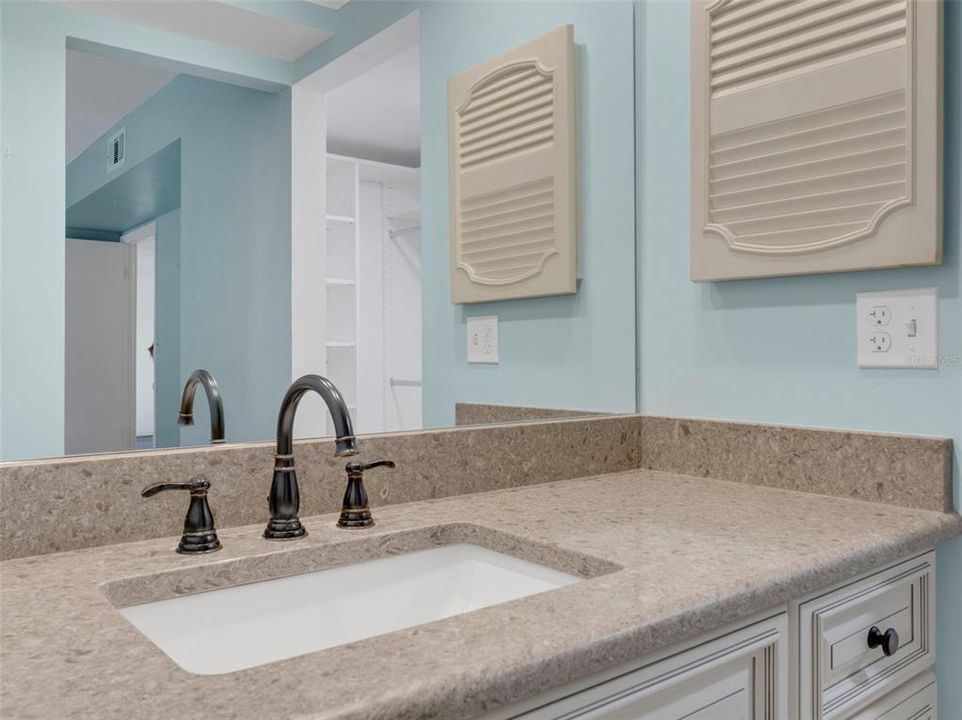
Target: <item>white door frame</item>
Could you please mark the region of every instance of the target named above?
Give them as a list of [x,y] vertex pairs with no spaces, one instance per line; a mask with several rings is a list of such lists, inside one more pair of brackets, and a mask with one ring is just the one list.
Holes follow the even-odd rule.
[[[131,267],[133,292],[133,301],[131,319],[133,323],[133,329],[131,334],[132,354],[134,359],[133,370],[133,389],[135,437],[135,446],[137,435],[136,431],[137,417],[137,325],[138,305],[137,300],[139,292],[139,269],[137,263],[137,253],[136,246],[140,243],[150,240],[154,241],[155,284],[154,295],[155,318],[154,323],[154,335],[156,339],[156,222],[152,220],[121,235],[120,241],[132,247],[134,261]],[[154,397],[153,406],[153,436],[156,437],[157,420],[156,415],[156,385],[154,381],[152,393]],[[152,374],[156,379],[156,368],[154,364]]]

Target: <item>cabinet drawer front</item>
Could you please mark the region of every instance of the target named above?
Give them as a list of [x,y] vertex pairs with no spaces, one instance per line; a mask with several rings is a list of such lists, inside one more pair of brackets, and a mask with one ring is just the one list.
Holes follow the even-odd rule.
[[931,672],[926,672],[911,681],[856,715],[850,720],[937,720],[936,700],[937,694],[936,676]]
[[[798,635],[799,699],[798,717],[833,720],[844,717],[876,700],[934,663],[934,553],[928,553],[800,603],[797,610]],[[898,637],[898,648],[888,657],[881,646],[869,647],[869,632],[874,626],[881,634],[893,629]]]
[[785,668],[787,661],[787,624],[785,613],[770,619],[751,625],[609,680],[565,696],[563,689],[558,694],[560,698],[521,715],[513,715],[528,720],[759,720],[777,720],[785,716]]

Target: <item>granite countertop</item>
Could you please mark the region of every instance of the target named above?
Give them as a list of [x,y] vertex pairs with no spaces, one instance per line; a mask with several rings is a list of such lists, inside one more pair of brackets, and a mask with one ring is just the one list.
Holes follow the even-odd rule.
[[[265,718],[463,718],[601,670],[926,549],[962,533],[960,516],[653,471],[638,470],[375,509],[377,527],[356,532],[336,529],[332,515],[306,519],[310,537],[294,543],[270,544],[260,538],[261,525],[222,530],[223,551],[197,558],[176,555],[170,538],[11,560],[0,564],[2,648],[0,652],[0,715],[4,718]],[[109,600],[132,602],[151,583],[136,579],[173,571],[170,593],[239,582],[247,572],[282,574],[329,566],[360,555],[371,556],[473,538],[489,547],[539,560],[589,578],[572,585],[437,622],[226,675],[200,676],[186,673],[124,619]]]

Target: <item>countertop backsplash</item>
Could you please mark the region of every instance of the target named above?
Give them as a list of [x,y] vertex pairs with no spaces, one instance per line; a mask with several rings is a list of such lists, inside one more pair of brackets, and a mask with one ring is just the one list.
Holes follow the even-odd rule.
[[[363,460],[390,458],[398,467],[371,477],[368,486],[372,506],[383,506],[642,468],[810,492],[926,510],[952,510],[950,439],[634,415],[617,415],[365,436],[359,440]],[[138,493],[147,483],[206,475],[212,483],[210,499],[219,529],[267,521],[267,497],[273,464],[274,443],[254,443],[111,455],[89,456],[0,464],[0,560],[177,535],[182,527],[185,500],[176,495],[143,500]],[[332,439],[301,440],[295,448],[304,518],[338,510],[346,482],[342,459],[334,458]]]

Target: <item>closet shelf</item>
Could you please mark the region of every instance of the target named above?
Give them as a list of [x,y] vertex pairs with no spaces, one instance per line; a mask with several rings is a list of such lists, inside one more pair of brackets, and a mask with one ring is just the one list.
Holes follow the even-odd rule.
[[356,285],[356,281],[352,279],[342,278],[328,278],[326,281],[327,285],[340,286],[352,286]]
[[389,380],[389,384],[393,387],[414,387],[418,388],[422,387],[422,381],[419,379],[411,379],[391,377]]
[[392,239],[398,239],[408,235],[418,233],[421,229],[421,225],[413,225],[413,226],[397,229],[393,229],[389,231],[389,237]]
[[352,341],[327,341],[326,346],[330,348],[354,348],[356,345],[356,343]]
[[389,223],[400,225],[415,223],[419,224],[421,216],[421,209],[419,206],[388,216],[387,219]]
[[389,235],[392,239],[396,239],[410,233],[419,231],[421,226],[421,208],[418,206],[386,217],[389,229]]
[[349,216],[336,215],[328,214],[326,217],[328,227],[339,225],[350,225],[354,224],[355,220],[353,217]]

